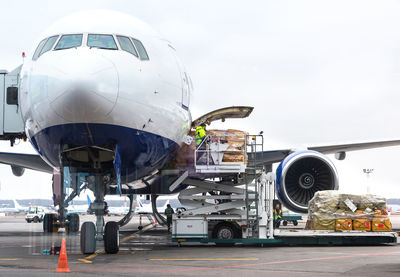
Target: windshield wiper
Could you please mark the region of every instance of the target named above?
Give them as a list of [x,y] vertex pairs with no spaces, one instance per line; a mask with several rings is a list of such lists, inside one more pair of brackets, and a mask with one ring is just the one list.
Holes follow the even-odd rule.
[[70,47],[61,48],[55,49],[53,50],[55,51],[68,49],[75,48],[77,49],[77,46],[72,46]]
[[95,48],[99,49],[112,50],[119,50],[116,48],[111,48],[96,46],[90,46],[89,49]]

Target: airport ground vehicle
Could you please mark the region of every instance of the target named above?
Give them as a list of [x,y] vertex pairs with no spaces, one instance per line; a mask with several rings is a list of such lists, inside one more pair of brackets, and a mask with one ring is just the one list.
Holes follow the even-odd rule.
[[283,214],[282,219],[282,225],[287,227],[288,223],[292,223],[295,227],[296,226],[298,225],[298,221],[302,219],[302,216],[297,214]]
[[26,215],[25,220],[29,223],[33,222],[35,223],[42,222],[44,218],[45,214],[45,210],[43,208],[35,206],[30,206]]
[[[397,242],[397,235],[393,232],[370,232],[352,231],[346,232],[303,230],[273,229],[273,204],[275,196],[275,175],[271,172],[266,173],[263,167],[257,167],[257,162],[244,161],[241,163],[219,162],[223,159],[209,159],[214,162],[203,165],[195,164],[195,171],[200,172],[215,172],[214,180],[199,180],[191,183],[189,188],[180,192],[178,198],[184,204],[196,208],[179,211],[173,215],[172,240],[181,244],[187,242],[216,243],[218,245],[251,244],[272,245],[295,245],[302,244],[325,245],[345,245],[394,243]],[[245,140],[250,154],[258,148],[262,148],[263,142],[262,134],[255,136],[246,136]],[[204,150],[196,149],[196,152],[205,151],[210,157],[224,153],[226,148],[222,147]],[[301,216],[294,214],[283,217],[283,223],[291,220],[296,225]],[[236,170],[237,179],[224,179],[227,173],[231,174]]]

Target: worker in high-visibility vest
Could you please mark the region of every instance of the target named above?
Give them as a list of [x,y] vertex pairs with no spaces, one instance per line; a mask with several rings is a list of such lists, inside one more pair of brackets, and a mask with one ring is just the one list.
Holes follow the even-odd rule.
[[167,218],[167,222],[168,232],[170,232],[170,227],[172,223],[172,215],[174,214],[174,210],[173,209],[170,205],[171,204],[168,204],[166,210],[165,208],[165,212],[164,212]]
[[273,210],[273,217],[274,221],[273,219],[274,226],[275,228],[279,228],[281,219],[282,219],[282,208],[281,210],[280,205],[278,202]]
[[[199,125],[201,126],[196,127],[195,139],[196,143],[196,147],[198,147],[202,142],[205,139],[206,135],[206,125],[204,124]],[[201,147],[203,148],[203,145],[204,145],[205,146],[204,142],[203,144]]]

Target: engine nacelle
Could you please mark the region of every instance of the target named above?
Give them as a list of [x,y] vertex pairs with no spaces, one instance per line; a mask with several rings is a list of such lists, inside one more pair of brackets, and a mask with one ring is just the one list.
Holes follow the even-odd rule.
[[314,196],[315,192],[323,190],[338,190],[338,173],[333,163],[324,155],[318,152],[312,151],[298,151],[285,158],[278,167],[276,173],[276,188],[277,196],[284,206],[293,211],[303,213],[307,213],[309,200]]
[[12,172],[15,176],[20,177],[24,174],[25,168],[17,166],[11,166]]

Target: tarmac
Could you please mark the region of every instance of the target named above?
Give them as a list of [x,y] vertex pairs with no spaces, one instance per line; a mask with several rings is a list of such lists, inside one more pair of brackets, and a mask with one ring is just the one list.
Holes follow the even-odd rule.
[[[100,241],[97,253],[90,255],[81,255],[79,247],[79,234],[67,234],[62,233],[48,234],[42,233],[42,223],[26,223],[23,216],[0,217],[0,276],[48,276],[61,275],[65,273],[54,273],[58,262],[58,256],[43,254],[54,246],[60,246],[61,240],[65,236],[67,243],[68,264],[71,271],[70,276],[183,276],[257,276],[262,275],[285,276],[400,276],[400,244],[372,246],[311,246],[289,246],[271,247],[249,246],[219,247],[194,243],[178,245],[171,242],[171,238],[166,229],[144,218],[142,223],[146,226],[142,231],[138,231],[139,219],[136,215],[130,223],[121,229],[120,250],[118,254],[110,255],[105,254]],[[400,215],[391,216],[393,229],[400,230]],[[80,222],[94,220],[93,216],[83,215]],[[106,221],[119,219],[119,217],[105,217]],[[303,221],[295,228],[304,228]],[[294,228],[290,225],[284,228]]]

